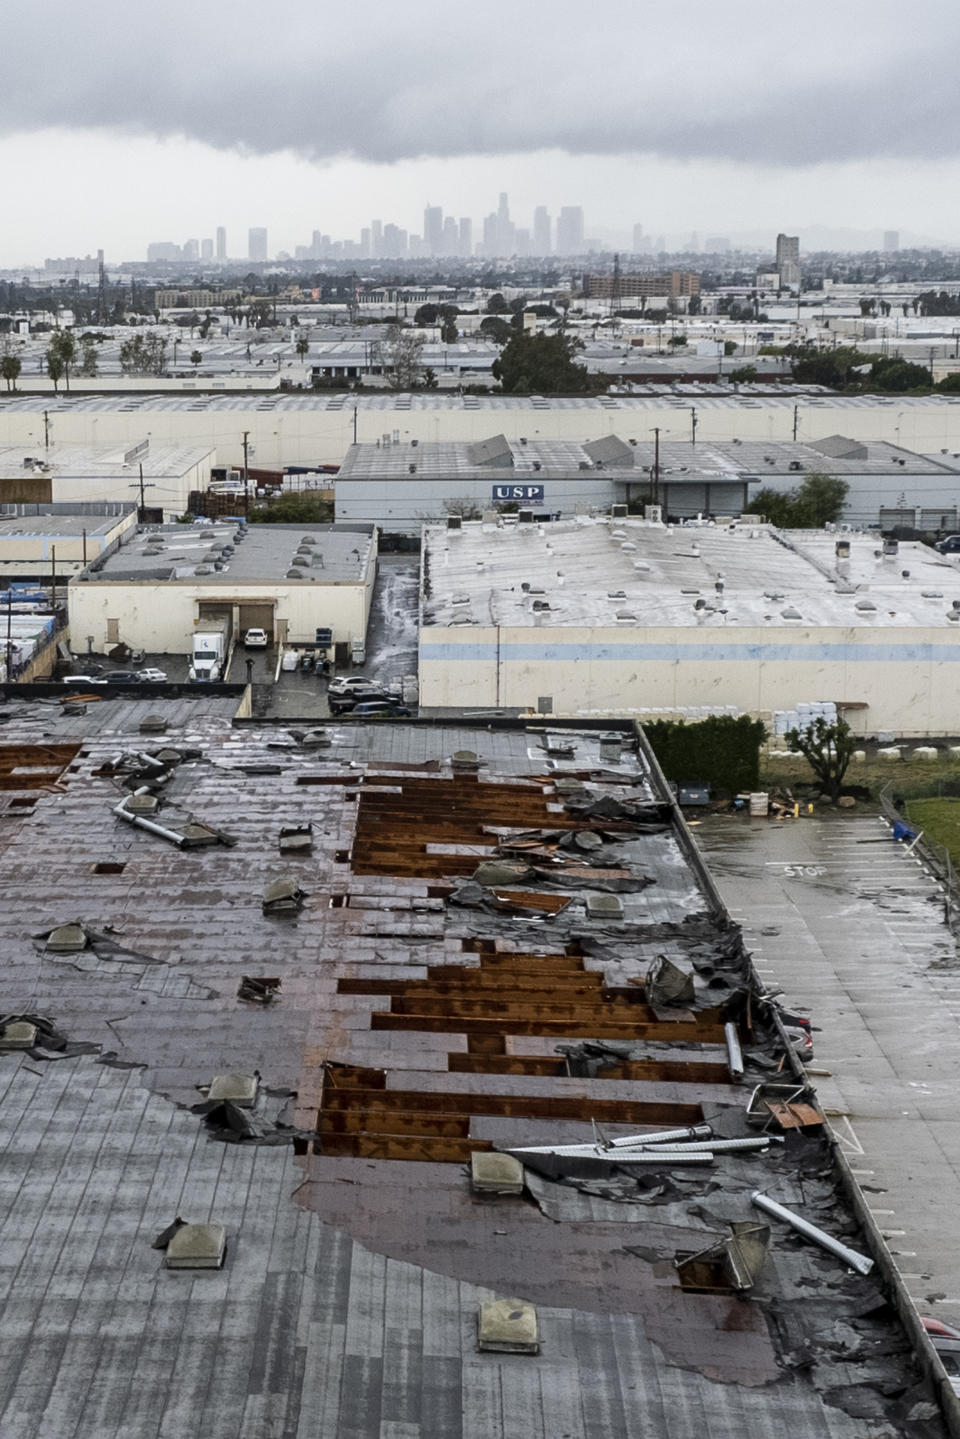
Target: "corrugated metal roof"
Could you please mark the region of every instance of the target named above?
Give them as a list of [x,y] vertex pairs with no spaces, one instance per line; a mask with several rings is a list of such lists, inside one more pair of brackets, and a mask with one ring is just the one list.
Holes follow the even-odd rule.
[[[785,1323],[831,1330],[866,1293],[818,1252],[776,1242],[761,1308],[729,1296],[679,1294],[668,1261],[677,1248],[701,1248],[745,1196],[754,1171],[726,1166],[705,1192],[680,1181],[664,1202],[597,1216],[599,1198],[549,1181],[549,1200],[589,1206],[584,1219],[547,1218],[544,1184],[528,1200],[472,1200],[459,1165],[294,1153],[292,1147],[214,1141],[190,1107],[215,1073],[260,1071],[265,1092],[296,1090],[289,1119],[310,1130],[324,1099],[317,1087],[326,1060],[386,1068],[385,1098],[410,1092],[519,1097],[537,1104],[666,1101],[738,1094],[725,1084],[496,1075],[451,1068],[448,1057],[497,1058],[460,1033],[374,1025],[393,999],[344,991],[342,980],[420,981],[434,964],[467,979],[519,949],[562,955],[567,990],[580,990],[579,972],[623,986],[663,949],[680,961],[734,954],[735,931],[712,929],[697,878],[668,831],[625,839],[632,862],[657,882],[641,891],[635,929],[584,932],[584,920],[530,921],[439,904],[426,883],[350,862],[366,795],[385,806],[398,787],[389,765],[417,764],[419,782],[451,787],[450,753],[469,747],[488,760],[478,781],[461,778],[458,791],[502,803],[515,791],[540,806],[555,804],[538,733],[405,726],[356,729],[333,753],[283,752],[280,775],[249,772],[277,755],[277,731],[232,727],[224,716],[185,708],[161,743],[202,751],[172,771],[171,800],[236,835],[236,848],[184,852],[111,819],[119,788],[102,763],[146,742],[128,726],[140,704],[111,700],[67,721],[47,704],[6,700],[0,744],[33,743],[69,724],[83,748],[54,791],[0,820],[0,940],[4,953],[5,1003],[52,1015],[76,1050],[55,1061],[0,1054],[0,1235],[6,1295],[0,1318],[1,1421],[26,1439],[62,1434],[231,1439],[242,1433],[353,1435],[360,1439],[522,1439],[768,1435],[784,1427],[808,1439],[857,1439],[864,1431],[846,1387],[901,1429],[901,1412],[878,1386],[913,1383],[905,1344],[887,1319],[857,1319],[865,1344],[883,1336],[882,1372],[846,1348],[842,1366],[814,1336],[814,1368],[792,1367],[764,1313],[782,1305]],[[542,1346],[539,1356],[478,1355],[474,1320],[479,1303],[517,1294],[537,1304]],[[192,1222],[223,1223],[229,1236],[225,1269],[196,1277],[166,1272],[150,1240],[178,1214]],[[30,936],[78,915],[124,948],[52,957]],[[295,921],[262,915],[262,885],[293,865],[308,898]],[[830,1181],[808,1173],[802,1193],[786,1168],[777,1192],[840,1224]],[[314,854],[297,862],[276,853],[277,829],[309,818],[314,823]],[[278,998],[265,1008],[236,998],[242,974],[279,976]],[[596,792],[629,797],[645,763],[627,750],[618,786],[595,784]],[[500,1057],[555,1058],[555,1038],[528,1035]],[[599,736],[585,724],[575,738],[584,771],[598,772]],[[704,1051],[670,1044],[676,1062],[703,1061]]]

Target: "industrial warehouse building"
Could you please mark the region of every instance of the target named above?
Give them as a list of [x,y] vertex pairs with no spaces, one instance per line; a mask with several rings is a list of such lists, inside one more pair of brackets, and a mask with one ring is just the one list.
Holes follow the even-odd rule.
[[336,519],[380,523],[385,530],[417,531],[422,522],[503,507],[532,509],[539,518],[606,512],[612,504],[658,503],[666,519],[740,515],[764,488],[789,493],[809,474],[829,472],[849,486],[843,519],[856,525],[889,528],[899,524],[949,532],[957,528],[960,496],[960,461],[949,455],[929,459],[885,442],[862,443],[837,434],[809,444],[748,441],[711,442],[627,440],[613,434],[580,443],[524,437],[512,441],[503,434],[469,443],[387,442],[351,446],[336,479]]
[[142,435],[127,448],[93,443],[44,444],[44,415],[23,445],[14,443],[0,449],[0,504],[96,503],[102,501],[139,504],[151,521],[172,520],[187,511],[190,492],[208,488],[217,451],[206,445],[154,444]]
[[615,433],[627,441],[650,442],[657,427],[662,441],[718,441],[805,442],[843,433],[864,441],[887,441],[923,454],[960,451],[960,396],[849,396],[810,386],[779,385],[768,387],[701,384],[638,385],[598,397],[448,395],[434,392],[361,394],[347,392],[231,395],[200,392],[0,397],[0,445],[17,446],[27,457],[44,455],[45,415],[49,421],[49,450],[68,445],[114,448],[124,453],[150,435],[151,446],[198,446],[216,450],[220,464],[240,465],[244,432],[248,434],[252,463],[263,468],[343,462],[351,443],[472,442],[502,433],[510,440],[549,438],[580,443]]
[[[0,1377],[5,1433],[23,1439],[559,1439],[725,1439],[789,1434],[798,1439],[943,1439],[952,1398],[868,1205],[878,1185],[859,1191],[800,1064],[785,1046],[760,980],[642,740],[629,726],[578,725],[552,772],[542,726],[333,725],[329,750],[280,755],[277,730],[232,720],[237,697],[214,695],[201,713],[194,699],[104,700],[86,709],[7,697],[0,760],[4,806],[0,928],[5,964],[0,1141],[4,1178],[0,1238],[10,1295],[0,1311]],[[912,1126],[911,1092],[885,1075],[872,1103],[899,1137]],[[208,842],[187,849],[170,842],[188,813]],[[135,786],[160,819],[128,824]],[[465,745],[483,757],[482,776],[450,763]],[[282,873],[291,908],[277,914],[266,897]],[[156,749],[139,728],[148,713],[167,730]],[[666,1131],[705,1143],[648,1150]],[[755,1201],[768,1191],[781,1202],[777,1218]],[[307,847],[277,854],[292,834]]]
[[101,653],[120,643],[151,654],[190,654],[195,628],[204,620],[225,619],[234,640],[250,627],[266,629],[275,643],[313,644],[318,627],[332,630],[332,644],[347,646],[352,639],[365,637],[377,565],[377,533],[373,527],[333,528],[320,526],[241,525],[203,525],[142,528],[132,541],[72,579],[67,592],[73,643]]
[[730,707],[766,719],[810,701],[835,702],[858,734],[953,735],[960,706],[960,566],[921,544],[886,544],[873,535],[808,532],[785,534],[751,525],[677,527],[582,517],[557,523],[465,523],[458,529],[431,526],[424,531],[419,672],[421,705],[569,713],[669,712],[696,717],[707,709]]
[[0,588],[15,580],[32,580],[53,586],[84,569],[86,565],[116,548],[137,524],[137,507],[132,501],[91,503],[0,504]]

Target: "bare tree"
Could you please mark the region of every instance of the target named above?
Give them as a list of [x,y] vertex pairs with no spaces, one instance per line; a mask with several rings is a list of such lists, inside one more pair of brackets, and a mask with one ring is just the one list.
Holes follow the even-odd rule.
[[391,326],[382,345],[383,362],[387,369],[387,378],[391,388],[396,391],[406,391],[418,388],[423,382],[424,370],[422,359],[424,340],[412,332],[403,330],[397,326]]

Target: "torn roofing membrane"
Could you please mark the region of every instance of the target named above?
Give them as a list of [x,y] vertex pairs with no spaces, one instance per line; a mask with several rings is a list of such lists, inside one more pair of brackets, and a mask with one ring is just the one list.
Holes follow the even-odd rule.
[[[715,908],[641,746],[629,742],[615,778],[601,760],[602,730],[577,729],[578,797],[561,787],[528,732],[406,727],[362,731],[320,755],[300,750],[282,775],[256,773],[274,734],[193,715],[169,742],[200,757],[177,764],[167,795],[236,842],[186,851],[114,818],[118,780],[105,763],[137,742],[98,721],[53,791],[0,825],[0,940],[6,957],[1,1015],[38,1028],[33,1049],[0,1051],[0,1242],[13,1296],[0,1313],[0,1403],[25,1435],[56,1434],[66,1412],[76,1433],[223,1437],[268,1420],[281,1432],[382,1434],[567,1433],[577,1438],[777,1432],[859,1439],[866,1433],[943,1434],[915,1359],[876,1274],[864,1275],[751,1203],[759,1190],[853,1250],[868,1250],[844,1197],[823,1125],[784,1126],[772,1107],[747,1115],[753,1095],[793,1074],[735,926]],[[185,1276],[164,1268],[151,1244],[177,1216],[190,1225],[223,1225],[229,1241],[222,1271]],[[499,1299],[534,1307],[538,1352],[477,1351],[477,1313]],[[39,743],[48,716],[40,705],[8,701],[10,743]],[[681,1285],[678,1262],[718,1253],[722,1282]],[[585,901],[615,876],[622,915],[591,914]],[[504,1160],[515,1182],[470,1185],[482,1157]],[[78,924],[85,947],[57,954],[46,941],[63,925]],[[222,1100],[201,1098],[215,1076],[258,1078]],[[281,831],[310,827],[312,850],[277,853]],[[453,768],[451,755],[468,747],[486,762],[474,772]],[[731,1240],[770,1228],[764,1258]],[[732,1073],[726,1026],[738,1036],[744,1078]],[[77,1298],[51,1310],[42,1297],[68,1287]],[[815,1096],[798,1081],[792,1098],[815,1109]]]

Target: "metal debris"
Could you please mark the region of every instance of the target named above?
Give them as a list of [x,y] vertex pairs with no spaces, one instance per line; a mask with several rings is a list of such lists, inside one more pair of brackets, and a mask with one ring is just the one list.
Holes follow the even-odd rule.
[[694,1004],[696,998],[693,975],[683,970],[661,953],[655,959],[648,970],[645,987],[648,1003],[656,1009],[666,1009],[671,1007],[688,1008]]
[[833,1254],[858,1273],[866,1277],[872,1270],[875,1263],[871,1258],[851,1249],[789,1209],[779,1204],[760,1191],[751,1193],[751,1202],[757,1207],[788,1224],[799,1233]]
[[281,982],[280,977],[259,977],[243,976],[237,991],[237,998],[257,1002],[267,1005],[272,1002],[280,988]]
[[281,854],[293,856],[311,854],[313,846],[313,828],[312,823],[308,822],[303,824],[280,829],[278,839],[279,850]]
[[152,1242],[151,1247],[158,1250],[166,1250],[170,1242],[178,1231],[186,1226],[187,1222],[177,1215],[173,1223],[159,1233]]
[[163,822],[149,818],[142,811],[142,805],[132,808],[135,801],[151,800],[154,813],[157,808],[156,798],[139,789],[135,794],[124,798],[112,811],[117,817],[134,826],[143,829],[164,839],[181,849],[192,849],[221,844],[227,847],[235,845],[237,839],[214,827],[204,824],[188,815],[176,818],[174,810],[169,811],[169,817]]
[[683,1289],[711,1292],[747,1292],[752,1289],[759,1277],[767,1258],[770,1244],[770,1226],[745,1221],[731,1223],[731,1235],[697,1253],[679,1258],[674,1262]]
[[285,877],[269,882],[265,888],[262,903],[262,912],[266,915],[272,914],[297,913],[302,907],[307,893],[302,890],[297,880],[291,877]]

